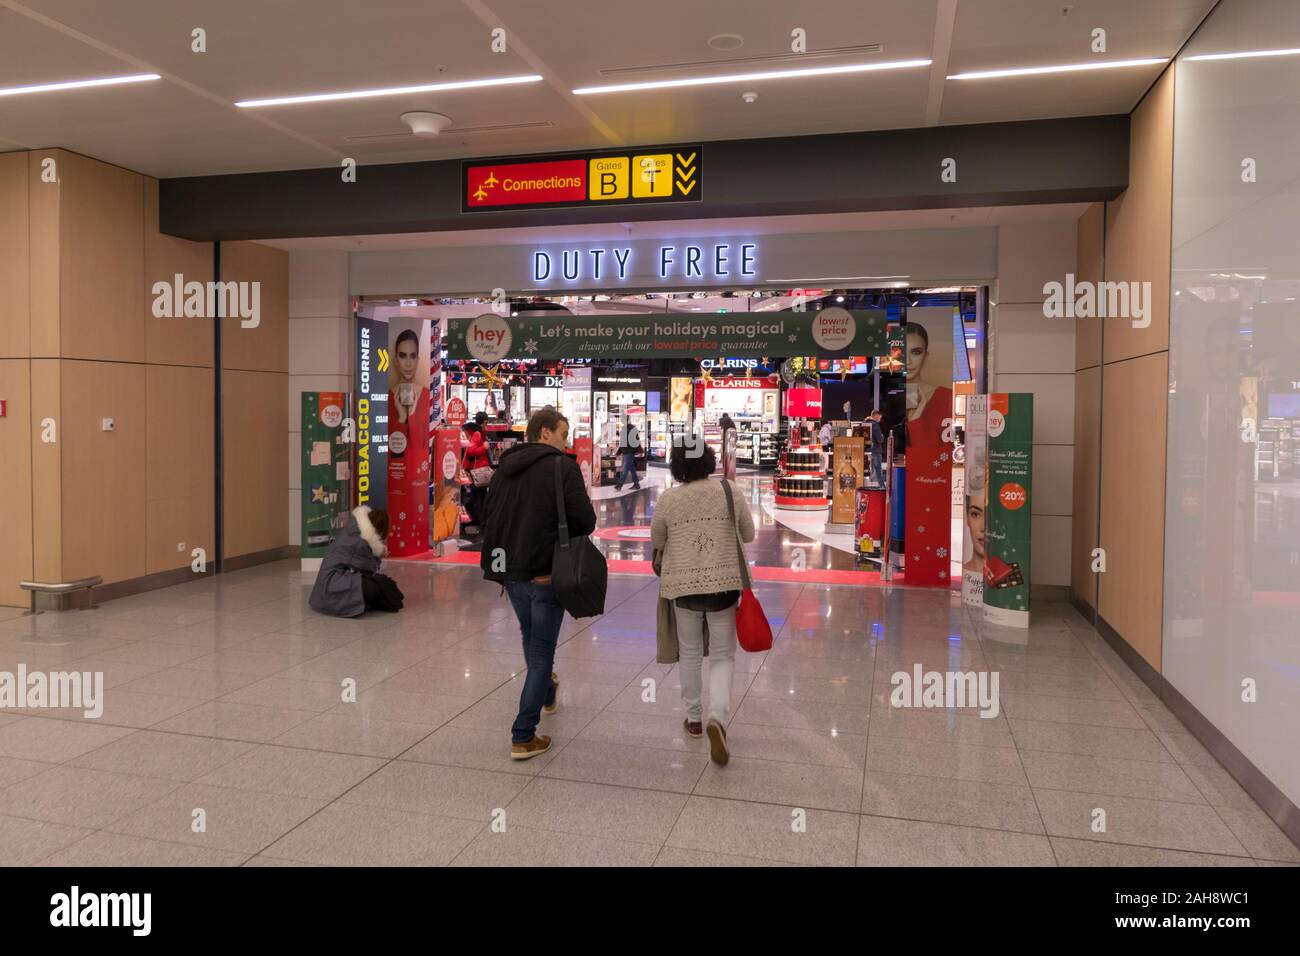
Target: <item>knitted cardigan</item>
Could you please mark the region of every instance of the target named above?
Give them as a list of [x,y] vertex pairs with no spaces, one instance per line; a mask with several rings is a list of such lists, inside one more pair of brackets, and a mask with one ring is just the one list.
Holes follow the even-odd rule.
[[[727,504],[721,481],[697,480],[667,490],[660,494],[655,507],[651,531],[654,548],[664,550],[661,568],[660,597],[670,599],[689,594],[702,594],[742,589],[737,552],[736,531],[728,517]],[[731,489],[741,540],[751,542],[755,535],[752,517],[747,503],[733,485]]]

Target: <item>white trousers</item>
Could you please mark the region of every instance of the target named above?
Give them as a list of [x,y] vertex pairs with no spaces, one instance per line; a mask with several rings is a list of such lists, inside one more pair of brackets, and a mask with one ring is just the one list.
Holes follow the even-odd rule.
[[704,623],[707,616],[709,640],[710,690],[709,716],[725,724],[730,712],[730,696],[737,642],[736,638],[735,607],[716,612],[689,611],[675,605],[679,651],[679,665],[682,699],[688,718],[693,721],[701,721],[702,672]]

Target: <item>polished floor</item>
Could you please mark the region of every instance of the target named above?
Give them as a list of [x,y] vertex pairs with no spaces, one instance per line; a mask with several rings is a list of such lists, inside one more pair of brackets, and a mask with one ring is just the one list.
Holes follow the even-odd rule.
[[[615,576],[603,618],[566,623],[557,657],[561,709],[540,728],[555,739],[551,753],[521,764],[507,757],[522,664],[516,625],[500,592],[467,567],[392,565],[409,599],[401,614],[348,621],[318,617],[305,604],[311,578],[286,561],[108,603],[99,610],[27,617],[0,608],[0,669],[103,671],[108,688],[102,719],[52,711],[0,713],[0,859],[3,865],[743,864],[880,865],[1274,865],[1300,861],[1297,849],[1067,605],[1041,605],[1029,634],[995,633],[966,618],[947,593],[766,582],[758,590],[779,635],[771,653],[737,654],[728,767],[711,765],[704,742],[683,735],[676,668],[654,664],[655,578]],[[1001,712],[991,720],[968,710],[891,708],[889,675],[918,663],[928,670],[998,670]],[[356,702],[341,699],[348,678],[356,682]],[[1098,807],[1105,811],[1105,832],[1093,830]]]

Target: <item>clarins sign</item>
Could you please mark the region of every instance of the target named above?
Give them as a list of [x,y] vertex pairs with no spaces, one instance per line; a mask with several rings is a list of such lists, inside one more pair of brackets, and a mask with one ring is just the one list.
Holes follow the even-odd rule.
[[758,278],[758,244],[753,242],[720,242],[708,244],[703,243],[645,246],[585,247],[534,250],[531,255],[530,278],[534,284],[577,283],[612,285],[636,284],[638,279],[747,281]]

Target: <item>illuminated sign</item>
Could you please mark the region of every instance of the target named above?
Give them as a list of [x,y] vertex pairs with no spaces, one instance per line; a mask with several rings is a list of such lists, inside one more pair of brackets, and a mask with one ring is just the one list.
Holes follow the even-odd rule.
[[535,250],[531,256],[531,279],[537,285],[556,281],[573,282],[584,280],[593,283],[627,283],[638,277],[664,279],[755,279],[758,274],[758,244],[751,242],[729,243],[662,245],[653,251],[648,272],[636,273],[635,250],[631,247],[606,247],[553,250]]
[[477,160],[463,164],[462,189],[462,212],[471,212],[507,208],[540,208],[561,206],[696,201],[702,198],[702,151],[698,145],[661,147],[640,154],[631,150],[531,158],[527,161],[511,158],[494,161]]

